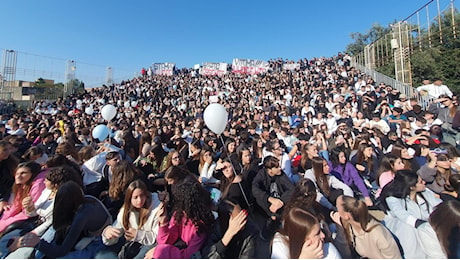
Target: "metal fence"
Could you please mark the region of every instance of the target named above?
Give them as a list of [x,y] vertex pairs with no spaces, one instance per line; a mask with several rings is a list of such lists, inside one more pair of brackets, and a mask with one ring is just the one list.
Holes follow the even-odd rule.
[[431,0],[404,19],[388,26],[382,29],[384,34],[378,38],[367,44],[362,52],[353,54],[357,63],[364,65],[368,68],[373,69],[394,65],[395,69],[395,78],[399,81],[415,87],[420,82],[419,75],[413,75],[411,59],[414,55],[419,55],[435,47],[445,46],[449,46],[458,39],[460,32],[458,31],[460,27],[458,10],[456,9],[454,0]]
[[414,87],[408,85],[398,81],[397,80],[376,71],[365,67],[365,66],[359,64],[352,60],[351,65],[367,75],[371,76],[377,83],[384,83],[391,86],[395,89],[404,94],[408,97],[416,97],[420,106],[425,110],[432,101],[433,100],[426,95],[420,95]]

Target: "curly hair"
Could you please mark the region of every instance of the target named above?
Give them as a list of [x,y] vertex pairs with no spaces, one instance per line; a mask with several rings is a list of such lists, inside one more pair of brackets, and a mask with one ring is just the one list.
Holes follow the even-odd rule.
[[181,225],[183,218],[187,218],[184,223],[191,221],[197,229],[199,233],[208,232],[211,228],[214,222],[214,218],[211,210],[212,202],[210,193],[198,182],[189,182],[173,185],[171,191],[174,199],[173,204],[172,211],[175,217],[176,225]]
[[58,187],[62,185],[64,183],[68,181],[73,181],[76,183],[81,187],[83,187],[83,184],[81,175],[77,172],[72,167],[67,165],[63,165],[63,166],[54,167],[50,168],[48,172],[46,174],[46,179]]
[[46,162],[46,166],[49,168],[67,165],[68,166],[69,166],[81,175],[82,173],[81,169],[79,165],[73,161],[69,160],[65,155],[61,154],[56,154],[54,155],[49,157],[48,161]]
[[172,166],[173,166],[173,159],[174,155],[177,155],[179,158],[179,165],[185,165],[185,161],[180,152],[176,150],[172,150],[167,154],[165,158],[164,169],[160,169],[161,173],[163,171],[165,171]]

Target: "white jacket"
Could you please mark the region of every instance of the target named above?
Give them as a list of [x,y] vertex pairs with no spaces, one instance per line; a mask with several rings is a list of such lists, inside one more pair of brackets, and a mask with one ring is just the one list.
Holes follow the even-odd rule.
[[[317,192],[317,196],[316,201],[320,203],[323,206],[329,209],[333,209],[335,205],[333,205],[329,201],[319,189],[318,187],[316,178],[313,172],[313,169],[310,169],[305,172],[304,177],[309,179],[313,181],[316,187]],[[340,189],[343,190],[343,195],[349,196],[353,197],[354,195],[352,189],[334,176],[333,175],[329,175],[327,176],[329,187],[336,189]]]
[[[141,229],[138,228],[139,224],[139,215],[137,212],[131,211],[129,215],[129,225],[127,226],[137,229],[137,234],[133,241],[139,242],[140,244],[147,245],[151,245],[155,243],[158,232],[159,227],[159,223],[158,219],[156,215],[159,209],[159,207],[154,201],[150,210],[151,210],[146,222],[144,224]],[[119,238],[115,238],[109,239],[104,236],[105,232],[108,227],[113,227],[118,229],[123,228],[123,219],[124,207],[122,207],[119,212],[115,221],[112,226],[108,226],[104,230],[102,234],[102,240],[105,245],[109,246],[113,245],[117,243]]]

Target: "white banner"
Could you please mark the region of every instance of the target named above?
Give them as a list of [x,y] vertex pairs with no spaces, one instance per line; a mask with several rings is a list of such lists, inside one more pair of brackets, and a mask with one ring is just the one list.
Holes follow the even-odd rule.
[[174,71],[175,63],[154,63],[152,67],[154,75],[163,75],[172,76]]
[[288,64],[283,64],[283,70],[293,70],[300,69],[300,64],[298,63],[290,63]]
[[234,73],[245,74],[252,74],[250,75],[256,74],[268,72],[269,66],[268,62],[260,60],[244,59],[233,59],[232,65],[232,69]]
[[223,75],[227,73],[227,63],[215,63],[207,62],[203,64],[203,65],[200,69],[200,74],[203,75],[219,75],[219,76]]

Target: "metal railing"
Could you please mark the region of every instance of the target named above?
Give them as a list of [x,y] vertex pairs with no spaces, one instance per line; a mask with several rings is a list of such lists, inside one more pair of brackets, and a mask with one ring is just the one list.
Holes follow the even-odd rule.
[[433,100],[427,95],[420,95],[414,87],[408,85],[398,81],[395,79],[390,77],[371,69],[367,68],[364,66],[359,64],[352,60],[351,65],[352,66],[369,76],[373,78],[375,82],[380,83],[384,83],[396,89],[401,93],[405,95],[410,98],[413,97],[417,97],[418,103],[422,108],[422,109],[426,109]]

